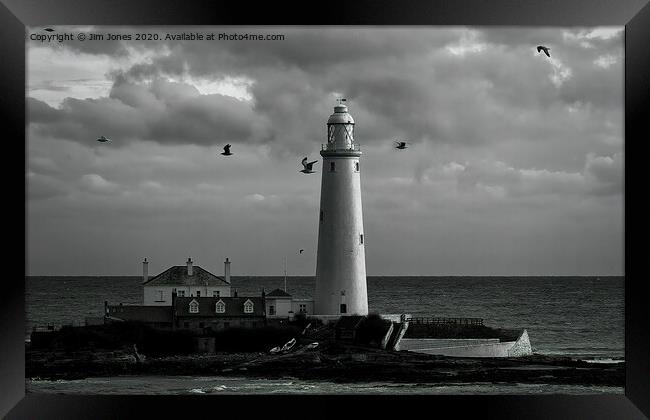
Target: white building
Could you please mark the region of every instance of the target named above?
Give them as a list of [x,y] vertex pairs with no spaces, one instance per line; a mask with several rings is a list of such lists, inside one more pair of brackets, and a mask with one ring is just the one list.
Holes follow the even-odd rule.
[[368,314],[368,307],[363,226],[360,178],[360,148],[354,141],[354,120],[348,112],[347,106],[339,102],[327,123],[327,141],[320,153],[323,158],[317,258],[315,300],[315,313],[319,315]]
[[185,266],[173,266],[151,279],[148,278],[148,263],[145,257],[143,264],[143,302],[145,306],[172,306],[172,291],[176,292],[178,297],[231,297],[230,274],[230,262],[227,257],[224,266],[224,277],[219,277],[198,266],[194,266],[190,257]]
[[292,297],[292,295],[280,289],[276,289],[265,295],[265,301],[266,317],[270,319],[279,318],[291,318],[300,313],[310,316],[314,314],[314,299],[297,299]]

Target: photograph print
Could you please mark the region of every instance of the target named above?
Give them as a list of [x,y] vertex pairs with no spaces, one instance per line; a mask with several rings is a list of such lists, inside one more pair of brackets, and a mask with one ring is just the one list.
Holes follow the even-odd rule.
[[624,336],[624,27],[326,26],[66,26],[26,27],[26,171],[25,388],[32,394],[208,394],[623,394],[625,382]]

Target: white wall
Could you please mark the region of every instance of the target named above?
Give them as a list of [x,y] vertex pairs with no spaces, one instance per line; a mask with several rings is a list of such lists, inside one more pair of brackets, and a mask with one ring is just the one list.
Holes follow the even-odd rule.
[[[265,305],[266,305],[266,313],[268,318],[285,318],[289,317],[289,313],[292,309],[292,303],[291,299],[285,298],[276,299],[267,297]],[[275,306],[275,315],[270,315],[270,306]]]
[[[334,152],[321,152],[323,157],[320,210],[323,210],[323,220],[319,222],[318,246],[316,276],[315,307],[316,314],[331,315],[340,314],[340,304],[345,303],[347,307],[347,315],[357,314],[368,315],[368,307],[365,258],[365,247],[366,237],[363,226],[360,173],[356,171],[355,164],[359,160],[360,152],[354,152],[333,156]],[[330,162],[335,162],[335,171],[330,173]],[[345,301],[341,301],[341,291],[345,291]],[[360,234],[364,234],[364,245],[360,240]]]
[[300,305],[306,305],[306,312],[304,312],[308,315],[313,315],[314,313],[314,301],[310,299],[309,300],[305,299],[306,300],[295,299],[297,300],[292,300],[292,309],[294,313],[294,315],[300,313]]
[[515,341],[501,342],[497,339],[409,339],[401,338],[398,350],[408,350],[414,352],[429,354],[459,357],[518,357],[532,354],[529,338],[526,331]]

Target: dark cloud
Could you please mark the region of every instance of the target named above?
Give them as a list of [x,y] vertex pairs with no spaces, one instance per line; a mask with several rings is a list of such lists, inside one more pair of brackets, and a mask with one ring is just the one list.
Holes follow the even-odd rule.
[[29,124],[55,123],[62,120],[64,116],[61,111],[51,107],[47,103],[31,97],[27,97],[27,103],[28,117],[25,121]]
[[253,112],[250,102],[219,94],[202,95],[191,85],[158,79],[148,84],[133,84],[118,78],[108,97],[96,99],[65,99],[60,108],[56,109],[34,98],[28,98],[29,121],[38,127],[42,134],[53,137],[72,140],[87,144],[102,135],[112,138],[117,146],[127,141],[148,140],[164,143],[214,145],[229,141],[258,142],[265,140],[263,135],[257,136],[265,122]]
[[[43,101],[42,90],[31,90],[28,100],[30,253],[37,269],[53,275],[46,267],[64,267],[49,256],[52,243],[66,244],[56,255],[71,265],[87,243],[101,243],[88,254],[88,271],[95,273],[100,265],[113,274],[131,273],[130,255],[148,255],[164,269],[181,254],[208,261],[224,254],[241,263],[242,274],[270,274],[287,250],[316,243],[320,176],[299,175],[301,157],[317,158],[336,95],[345,96],[356,122],[355,135],[362,148],[362,186],[369,273],[456,274],[563,274],[620,273],[623,257],[614,251],[622,231],[623,140],[622,119],[623,43],[619,35],[604,40],[583,29],[541,28],[267,28],[219,28],[225,32],[285,33],[285,41],[97,42],[91,45],[58,46],[85,63],[103,63],[106,56],[121,64],[101,70],[112,83],[106,93],[88,98],[77,91],[56,89],[66,84],[48,83],[42,63],[29,63],[39,78],[29,85],[66,98],[54,106]],[[245,91],[244,99],[206,90],[204,82],[218,82]],[[234,158],[223,159],[218,153],[223,142],[233,143]],[[552,61],[536,53],[537,44],[551,45]],[[407,151],[395,151],[392,141],[399,138],[411,143]],[[299,267],[301,273],[313,275],[314,257]],[[92,31],[133,33],[133,28],[96,28]],[[115,141],[106,145],[94,141],[102,133]],[[146,28],[160,33],[167,28]]]
[[27,195],[30,200],[37,200],[46,199],[59,196],[66,195],[69,189],[66,184],[50,176],[36,173],[34,172],[28,172],[26,176],[26,189]]

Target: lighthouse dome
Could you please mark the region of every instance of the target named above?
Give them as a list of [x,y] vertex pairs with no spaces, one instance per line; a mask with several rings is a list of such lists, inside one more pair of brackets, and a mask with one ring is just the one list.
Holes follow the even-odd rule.
[[334,113],[330,116],[328,120],[328,124],[354,124],[354,120],[350,114],[348,113],[348,109],[346,105],[343,104],[339,104],[334,107]]

